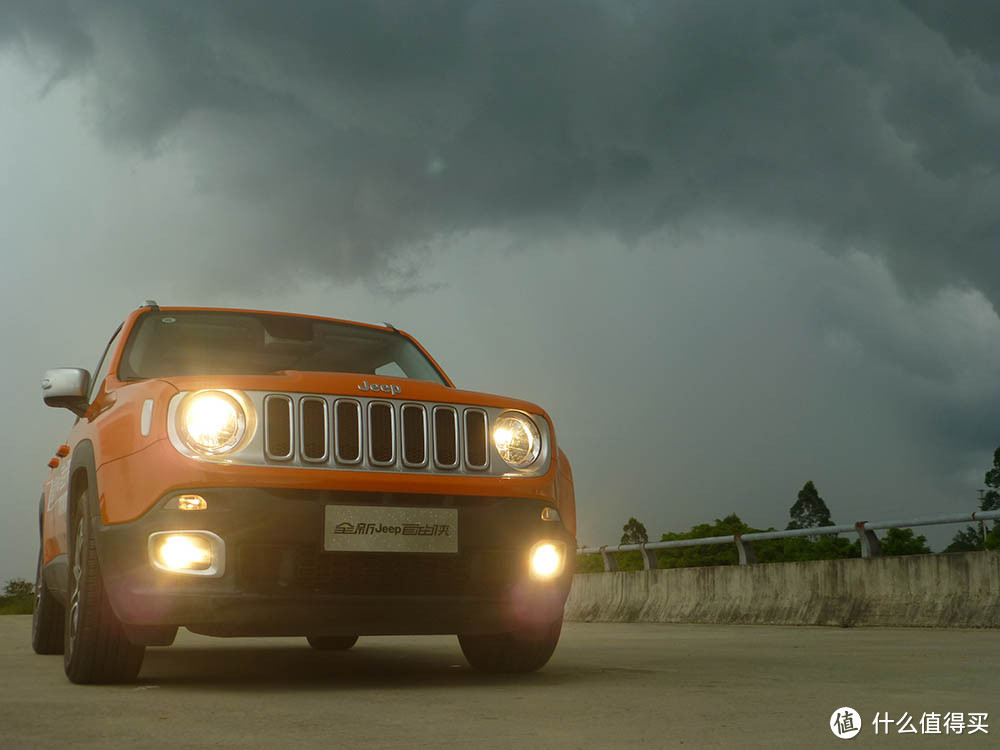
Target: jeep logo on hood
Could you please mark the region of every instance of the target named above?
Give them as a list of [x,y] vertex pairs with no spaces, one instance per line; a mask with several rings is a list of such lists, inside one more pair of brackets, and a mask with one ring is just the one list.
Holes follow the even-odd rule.
[[368,391],[389,393],[393,395],[397,394],[401,392],[401,387],[397,385],[369,383],[366,380],[357,386],[359,391]]

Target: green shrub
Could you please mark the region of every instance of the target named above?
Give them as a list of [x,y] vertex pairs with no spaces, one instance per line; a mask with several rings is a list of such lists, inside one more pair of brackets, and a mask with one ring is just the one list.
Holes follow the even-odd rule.
[[34,601],[34,583],[19,578],[7,581],[3,595],[0,595],[0,615],[17,614],[32,614]]
[[34,595],[30,595],[16,597],[4,596],[0,597],[0,615],[28,615],[33,613]]

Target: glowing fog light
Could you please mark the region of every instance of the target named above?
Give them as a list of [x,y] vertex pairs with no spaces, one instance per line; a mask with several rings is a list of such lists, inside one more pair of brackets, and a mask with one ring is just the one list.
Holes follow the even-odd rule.
[[180,535],[172,535],[165,538],[158,548],[157,553],[159,559],[167,569],[178,570],[203,570],[210,567],[212,559],[211,547],[207,540],[199,537]]
[[530,465],[538,458],[541,448],[541,440],[539,432],[532,420],[527,415],[517,412],[509,411],[501,414],[494,424],[493,435],[494,444],[502,459],[511,466],[517,468],[524,468]]
[[201,391],[186,398],[180,410],[178,429],[188,447],[197,452],[208,455],[219,455],[233,450],[240,442],[246,433],[247,417],[242,405],[230,394],[220,391]]
[[532,549],[531,556],[531,570],[535,578],[550,579],[559,575],[563,569],[565,554],[565,545],[561,542],[546,542],[538,542]]
[[149,551],[152,564],[159,569],[171,572],[208,576],[218,576],[224,572],[224,544],[221,538],[211,532],[199,531],[195,532],[158,532],[151,535],[149,541]]

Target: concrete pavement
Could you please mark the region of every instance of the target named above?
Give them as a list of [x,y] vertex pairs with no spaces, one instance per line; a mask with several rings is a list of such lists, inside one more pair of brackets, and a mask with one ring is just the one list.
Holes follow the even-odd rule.
[[[998,631],[660,624],[568,623],[552,662],[538,674],[496,677],[475,673],[466,664],[454,637],[369,637],[345,654],[312,652],[303,639],[211,639],[181,631],[174,647],[148,650],[138,684],[122,686],[73,686],[63,676],[61,657],[37,657],[30,649],[30,616],[0,616],[0,748],[338,748],[586,748],[612,746],[662,748],[805,747],[995,747],[1000,731]],[[875,734],[871,722],[877,710],[898,718],[904,713],[989,712],[989,735]],[[844,705],[860,711],[864,728],[847,746],[828,729],[832,711]]]

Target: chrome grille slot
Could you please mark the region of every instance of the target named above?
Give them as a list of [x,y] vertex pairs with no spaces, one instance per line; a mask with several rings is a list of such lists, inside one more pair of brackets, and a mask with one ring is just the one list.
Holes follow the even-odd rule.
[[434,461],[437,468],[450,469],[457,468],[459,463],[458,426],[457,410],[449,406],[435,406],[433,410],[434,440]]
[[476,470],[483,470],[487,468],[489,463],[488,438],[488,425],[486,412],[480,409],[466,409],[464,413],[465,427],[465,448],[466,464],[468,468]]
[[368,438],[369,460],[372,465],[379,466],[391,466],[395,461],[395,427],[394,412],[392,404],[387,402],[370,402],[368,406]]
[[338,462],[345,464],[359,464],[362,459],[362,430],[361,407],[360,402],[350,399],[340,399],[335,402],[334,410],[335,432],[335,455]]
[[423,406],[416,404],[404,404],[401,408],[401,429],[400,433],[402,444],[401,449],[402,461],[405,466],[413,468],[426,466],[427,462],[426,436],[427,420],[426,411]]
[[326,400],[315,397],[304,397],[299,401],[300,437],[300,449],[303,460],[310,462],[324,462],[329,458],[328,445],[329,431]]
[[265,398],[265,452],[267,457],[274,460],[287,460],[292,457],[294,444],[293,437],[293,408],[291,398],[281,395],[270,395]]

